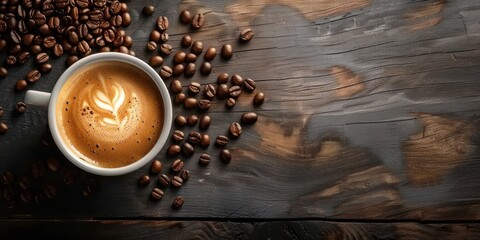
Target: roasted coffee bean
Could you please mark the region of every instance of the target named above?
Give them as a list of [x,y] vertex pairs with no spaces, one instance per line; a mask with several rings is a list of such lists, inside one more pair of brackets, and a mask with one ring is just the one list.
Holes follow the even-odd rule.
[[41,46],[39,45],[32,45],[30,49],[33,54],[37,54],[41,52],[42,50]]
[[181,159],[177,159],[172,163],[171,168],[171,170],[174,172],[178,172],[182,170],[184,165],[184,163]]
[[150,40],[155,42],[157,43],[159,42],[161,37],[161,33],[159,31],[153,30],[152,30],[149,37]]
[[[106,0],[93,0],[93,4],[97,7],[100,8],[104,8],[106,6],[107,2]],[[64,1],[67,2],[69,1]]]
[[27,105],[23,102],[18,102],[16,106],[15,104],[15,110],[19,113],[25,113],[23,112],[27,111]]
[[231,45],[230,44],[227,44],[223,45],[221,52],[222,58],[226,60],[230,59],[233,55],[233,49]]
[[113,46],[115,47],[119,47],[123,45],[124,41],[124,36],[120,35],[117,35],[113,41]]
[[56,41],[55,37],[52,36],[48,36],[43,39],[43,47],[44,47],[48,49],[53,48],[55,46],[56,42]]
[[21,38],[21,37],[16,30],[11,30],[10,33],[10,38],[12,42],[16,44],[20,44],[22,39]]
[[211,73],[212,69],[212,64],[211,66],[210,62],[203,62],[200,69],[200,73],[203,75],[209,75]]
[[246,91],[253,92],[256,88],[256,84],[254,80],[250,78],[246,78],[243,83],[243,86]]
[[133,40],[131,36],[124,36],[124,44],[123,42],[124,46],[126,46],[127,48],[131,48],[133,44]]
[[38,70],[34,69],[35,70],[30,70],[27,74],[27,78],[28,82],[33,83],[37,82],[40,78],[41,77],[41,73]]
[[142,10],[142,14],[146,16],[150,16],[153,15],[154,11],[155,13],[155,7],[151,5],[147,5],[149,6],[145,6]]
[[183,10],[180,14],[180,21],[185,24],[189,24],[192,20],[192,14],[187,10]]
[[190,114],[187,118],[187,124],[190,126],[194,126],[198,123],[199,119],[197,115],[193,114],[191,116]]
[[227,149],[222,149],[220,153],[220,157],[221,161],[225,163],[229,163],[231,161],[232,157],[232,156],[229,150]]
[[20,196],[20,200],[24,203],[31,203],[33,199],[33,195],[31,191],[27,191],[23,190],[25,191],[21,191]]
[[53,157],[49,157],[47,160],[47,167],[48,167],[50,171],[55,172],[57,172],[60,168],[60,163],[57,159]]
[[124,46],[121,46],[118,48],[118,52],[128,54],[130,54],[130,52],[128,48]]
[[8,70],[4,67],[0,67],[0,77],[4,78],[5,77],[8,75]]
[[63,176],[63,180],[64,184],[69,185],[73,184],[76,180],[78,175],[78,170],[75,168],[71,167],[66,170]]
[[175,103],[178,104],[183,103],[185,101],[186,97],[187,96],[183,93],[179,93],[175,95]]
[[201,139],[201,135],[200,133],[196,131],[191,131],[193,132],[190,132],[188,136],[188,140],[190,143],[195,144],[199,143]]
[[185,48],[187,48],[191,46],[192,44],[192,38],[188,35],[184,35],[181,40],[181,46]]
[[43,187],[43,191],[46,197],[50,199],[52,199],[56,197],[57,193],[57,187],[53,184],[48,184]]
[[210,139],[209,135],[205,134],[204,135],[203,134],[200,142],[200,146],[203,148],[207,148],[210,144]]
[[160,52],[165,55],[170,55],[172,53],[172,49],[173,49],[171,45],[166,43],[164,43],[160,45]]
[[[103,34],[104,40],[109,43],[112,43],[116,36],[116,35],[113,29],[106,29]],[[72,41],[71,42],[72,44],[76,44]]]
[[254,34],[254,33],[251,28],[248,28],[244,29],[240,32],[240,36],[239,37],[241,41],[247,42],[249,41],[253,38]]
[[191,23],[192,28],[195,29],[201,29],[199,28],[203,27],[205,21],[205,17],[204,17],[203,13],[196,13],[193,17]]
[[176,64],[173,68],[173,76],[179,76],[183,74],[184,72],[185,67],[184,66],[183,64]]
[[120,15],[114,15],[110,20],[110,24],[115,27],[117,28],[121,26],[122,24],[123,19],[122,18]]
[[53,48],[53,52],[54,56],[59,57],[63,55],[63,46],[59,44],[56,44]]
[[190,83],[188,88],[190,93],[195,95],[199,93],[201,88],[201,85],[199,83],[195,82],[192,82]]
[[180,175],[183,180],[184,181],[188,181],[190,178],[190,174],[189,170],[184,170],[186,169],[182,170]]
[[193,43],[191,47],[191,53],[192,53],[198,56],[199,55],[202,53],[203,49],[203,43],[200,41],[197,41],[193,42]]
[[[122,4],[118,1],[117,0],[113,1],[110,5],[110,12],[113,14],[119,14],[121,11],[122,6],[121,6]],[[77,2],[79,1],[83,1],[81,0],[76,0]],[[77,5],[78,7],[78,2]],[[84,1],[86,0],[82,0]]]
[[33,42],[34,35],[30,33],[28,34],[24,34],[22,37],[22,41],[23,45],[28,46],[30,46]]
[[232,86],[234,85],[241,86],[242,86],[242,85],[244,81],[244,80],[240,75],[236,74],[234,74],[231,78],[231,82]]
[[258,115],[254,112],[249,112],[242,114],[241,118],[241,122],[244,124],[252,124],[256,122],[258,118]]
[[169,40],[169,34],[167,32],[163,32],[160,37],[160,41],[165,43],[166,42]]
[[188,63],[185,68],[184,73],[185,77],[191,77],[195,74],[196,70],[196,67],[194,63]]
[[234,107],[235,103],[236,105],[236,100],[233,98],[229,98],[225,100],[225,106],[228,108],[230,108]]
[[230,124],[229,131],[230,135],[234,137],[234,138],[238,138],[242,133],[242,129],[241,125],[237,122],[233,122]]
[[186,99],[185,99],[184,103],[184,107],[188,109],[192,109],[196,107],[198,102],[196,98],[188,98]]
[[252,100],[254,106],[258,106],[262,105],[265,99],[265,94],[263,92],[259,92],[254,96],[253,101]]
[[199,124],[199,128],[203,130],[204,130],[208,129],[211,123],[211,118],[207,115],[205,115],[201,117]]
[[25,63],[30,57],[30,53],[25,51],[23,52],[22,52],[18,55],[17,59],[17,63],[21,65]]
[[13,184],[14,178],[14,176],[10,171],[6,171],[2,174],[1,179],[2,183],[5,185],[9,185]]
[[154,41],[149,41],[147,44],[147,49],[150,51],[155,51],[157,48],[157,43]]
[[229,78],[229,74],[224,72],[224,73],[219,74],[217,78],[217,83],[220,84],[225,84],[227,83]]
[[0,106],[0,116],[1,118],[4,114],[4,110],[3,107]]
[[183,206],[184,202],[184,198],[181,196],[177,196],[174,200],[172,204],[172,207],[177,209]]
[[200,155],[199,159],[199,163],[200,163],[204,165],[208,165],[210,163],[211,159],[211,155],[207,154],[208,153],[204,153]]
[[33,162],[31,168],[32,174],[35,179],[39,179],[43,177],[45,172],[45,166],[43,162],[43,161],[38,160]]
[[150,176],[148,175],[142,175],[138,180],[138,185],[141,186],[147,186],[151,181]]
[[89,31],[88,26],[86,24],[82,24],[78,27],[77,32],[78,37],[82,38],[86,38],[87,34],[88,36]]
[[170,184],[170,179],[166,174],[162,174],[158,177],[158,181],[161,186],[166,187]]
[[26,24],[24,20],[20,20],[17,25],[17,29],[19,33],[24,34],[28,32],[28,30]]
[[80,53],[86,53],[90,51],[91,51],[89,44],[84,40],[83,40],[78,43],[77,48]]
[[6,60],[6,64],[9,65],[13,65],[17,62],[17,58],[15,57],[16,56],[11,55],[7,56]]
[[184,144],[183,142],[181,149],[182,147],[182,153],[187,156],[191,156],[195,152],[194,147],[190,144],[186,142]]
[[155,55],[154,55],[149,58],[149,65],[154,68],[159,67],[163,64],[164,60],[161,56]]
[[173,74],[173,70],[169,67],[164,65],[164,67],[163,65],[160,71],[160,76],[163,78],[168,78],[172,76]]
[[170,88],[173,93],[178,93],[182,92],[182,85],[180,81],[178,80],[173,80],[170,85]]
[[195,62],[197,58],[197,56],[195,54],[191,53],[187,53],[185,59],[186,62],[191,63]]
[[216,56],[217,51],[216,50],[215,48],[208,48],[205,53],[204,56],[204,60],[207,61],[212,61]]
[[161,16],[157,18],[157,20],[156,25],[158,29],[162,32],[168,30],[169,26],[169,22],[168,18],[164,16]]
[[110,52],[111,51],[110,47],[106,46],[102,47],[101,47],[99,51],[102,52]]
[[177,127],[183,127],[187,124],[187,120],[183,115],[179,115],[175,117],[175,120],[174,120]]
[[177,51],[179,52],[176,52],[174,56],[173,61],[176,64],[183,63],[185,61],[186,53],[182,51]]
[[173,134],[172,135],[172,140],[176,142],[180,142],[183,141],[184,137],[184,133],[183,132],[179,130],[175,130]]
[[232,98],[236,98],[240,95],[242,91],[240,86],[233,86],[229,88],[229,94]]
[[19,187],[23,190],[27,190],[31,189],[31,188],[33,184],[33,182],[31,178],[27,176],[23,176],[19,181]]
[[180,188],[183,184],[183,179],[179,176],[174,176],[172,179],[172,186],[177,187],[175,188]]
[[2,122],[1,124],[0,122],[0,133],[5,134],[8,130],[8,126],[7,124]]
[[[71,31],[68,36],[68,39],[70,44],[74,45],[78,44],[79,39],[78,35],[75,31]],[[104,32],[104,37],[107,33],[108,34],[112,33],[114,36],[113,30],[109,30],[112,32]],[[113,41],[113,36],[111,37],[112,39]],[[110,39],[110,37],[108,38]],[[110,42],[112,41],[108,41]]]
[[22,91],[26,89],[28,85],[27,81],[23,79],[19,80],[18,80],[15,86],[15,89],[18,91]]
[[121,16],[122,16],[122,25],[123,27],[127,27],[131,24],[132,20],[131,19],[131,15],[127,12],[123,12]]
[[128,11],[128,5],[127,4],[123,2],[121,5],[121,13],[129,12]]
[[169,146],[167,150],[167,154],[170,156],[174,156],[178,155],[181,151],[181,147],[178,145],[173,144]]
[[227,145],[229,140],[228,137],[227,137],[223,135],[218,135],[216,138],[216,140],[215,144],[218,146],[222,146],[222,147]]
[[20,44],[16,44],[12,46],[11,47],[9,50],[10,55],[11,54],[15,54],[19,53],[22,49],[22,46]]
[[67,59],[67,61],[66,59],[68,65],[70,66],[72,65],[79,60],[78,56],[74,55],[70,55]]
[[152,162],[150,166],[150,171],[155,174],[156,174],[160,173],[163,167],[161,161],[159,160],[156,160],[152,161]]
[[211,84],[207,84],[206,86],[205,84],[204,91],[204,96],[208,98],[213,98],[216,94],[216,88]]
[[206,111],[206,110],[210,109],[211,105],[211,101],[207,99],[202,99],[198,101],[198,105],[199,109]]
[[228,97],[229,95],[229,89],[227,84],[219,84],[217,88],[216,95],[217,93],[217,98],[222,99],[224,99]]
[[151,199],[155,201],[158,201],[162,199],[164,195],[164,193],[161,189],[157,188],[154,188],[151,193]]
[[41,64],[47,62],[49,59],[49,57],[47,53],[43,52],[38,54],[37,54],[35,58],[36,60],[36,62]]

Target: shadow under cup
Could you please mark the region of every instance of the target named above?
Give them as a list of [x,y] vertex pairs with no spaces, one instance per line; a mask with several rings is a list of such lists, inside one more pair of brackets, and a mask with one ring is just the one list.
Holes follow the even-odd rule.
[[166,86],[158,74],[149,66],[140,59],[121,53],[98,53],[82,59],[71,66],[64,72],[56,84],[50,98],[48,119],[52,135],[57,145],[65,156],[74,164],[84,170],[93,174],[109,176],[120,175],[132,172],[142,167],[155,157],[161,150],[167,140],[172,122],[172,107],[170,97]]

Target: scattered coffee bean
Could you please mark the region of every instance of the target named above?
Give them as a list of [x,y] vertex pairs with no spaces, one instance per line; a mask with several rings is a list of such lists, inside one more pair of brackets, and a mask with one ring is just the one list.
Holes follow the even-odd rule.
[[203,148],[207,148],[210,144],[210,138],[208,134],[203,134],[200,142],[200,146]]
[[231,45],[230,44],[227,44],[223,45],[221,52],[222,58],[226,60],[230,59],[233,55],[233,49]]
[[210,163],[211,159],[211,155],[207,154],[208,153],[204,153],[200,155],[199,159],[199,163],[200,163],[204,165],[208,165]]
[[234,137],[234,138],[238,138],[242,133],[242,129],[241,125],[237,122],[232,122],[230,125],[229,129],[230,135]]
[[186,99],[185,99],[184,103],[184,107],[188,109],[192,109],[196,107],[198,102],[196,98],[188,98]]
[[60,44],[56,44],[53,48],[53,53],[55,57],[59,57],[63,55],[64,51],[63,46]]
[[10,171],[6,171],[2,174],[1,179],[2,183],[5,185],[9,185],[13,184],[14,178],[14,176]]
[[152,161],[152,162],[150,166],[150,171],[155,174],[156,174],[160,173],[163,167],[161,161],[159,160],[156,160]]
[[179,93],[175,95],[175,103],[178,104],[183,103],[185,101],[186,97],[187,96],[183,93]]
[[39,70],[42,73],[47,73],[51,72],[52,68],[53,68],[51,64],[49,63],[44,63],[40,65]]
[[27,176],[23,176],[19,181],[19,187],[23,190],[27,190],[31,189],[31,188],[33,184],[33,180],[29,177]]
[[182,63],[184,62],[186,57],[186,53],[182,51],[177,51],[179,52],[176,52],[174,56],[173,61],[176,64]]
[[198,101],[198,105],[199,109],[206,111],[206,110],[210,109],[211,105],[211,101],[207,99],[202,99]]
[[57,172],[60,168],[60,163],[57,159],[53,157],[49,157],[47,160],[47,166],[49,170],[53,172]]
[[235,86],[237,85],[230,87],[229,89],[229,93],[230,97],[235,98],[236,98],[240,95],[242,91],[240,86]]
[[45,166],[43,162],[39,160],[33,162],[31,168],[32,174],[35,179],[39,179],[43,177],[45,172]]
[[224,99],[228,97],[229,95],[229,89],[227,84],[219,84],[217,88],[216,94],[217,92],[217,98],[222,99]]
[[151,181],[151,179],[149,175],[142,175],[138,180],[138,185],[141,186],[147,186]]
[[182,151],[184,155],[189,156],[193,155],[193,154],[195,151],[194,147],[190,144],[188,142],[184,142],[186,143],[183,143],[181,149],[182,147]]
[[217,78],[217,83],[220,84],[225,84],[227,83],[229,78],[229,74],[224,72],[224,73],[219,74]]
[[220,157],[221,161],[225,163],[229,163],[231,161],[232,157],[232,156],[229,150],[227,149],[222,149],[220,153]]
[[188,142],[190,142],[192,144],[196,144],[200,142],[202,136],[199,132],[195,131],[193,131],[189,133],[188,138]]
[[151,199],[154,201],[158,201],[162,199],[164,195],[164,193],[161,189],[157,188],[154,188],[151,193]]
[[231,108],[235,106],[236,102],[237,101],[233,98],[229,98],[225,100],[225,105],[227,108]]
[[24,113],[26,110],[26,104],[23,102],[18,102],[16,105],[16,111],[19,113]]
[[184,137],[184,133],[183,132],[179,130],[175,130],[173,134],[172,135],[172,140],[176,142],[180,142],[183,141]]
[[[22,52],[18,55],[17,60],[18,58],[18,63],[21,65],[25,63],[30,57],[30,53],[25,51],[23,52]],[[37,63],[39,61],[45,61],[45,62],[48,61],[48,54],[47,56],[46,54],[47,58],[46,60],[44,59],[37,59]]]
[[236,74],[234,74],[231,78],[231,83],[232,85],[236,85],[241,86],[243,84],[244,80],[240,75]]
[[241,41],[247,42],[251,40],[253,38],[254,34],[254,33],[251,28],[247,28],[243,29],[240,33],[240,36],[239,37]]
[[93,179],[87,179],[84,184],[84,186],[82,192],[83,196],[86,197],[90,197],[95,193],[96,189],[96,181]]
[[211,118],[207,115],[205,115],[201,117],[199,124],[199,128],[203,130],[204,130],[208,129],[211,123]]
[[194,42],[193,43],[191,49],[191,53],[192,53],[198,56],[199,55],[202,53],[203,49],[203,43],[200,41],[196,41]]
[[193,17],[191,24],[192,28],[197,30],[204,26],[205,18],[203,14],[204,13],[196,13]]
[[171,170],[174,172],[179,172],[183,169],[184,163],[181,159],[177,159],[172,163],[171,168]]
[[170,182],[170,179],[166,174],[162,174],[158,177],[158,181],[161,186],[166,187],[168,186]]
[[190,83],[188,88],[190,93],[194,95],[198,94],[200,92],[201,86],[199,83],[195,82],[192,82]]
[[183,74],[184,72],[185,67],[184,66],[183,64],[176,64],[173,68],[173,76],[179,76]]
[[254,112],[249,112],[242,114],[241,118],[241,122],[244,124],[252,124],[256,122],[258,118],[258,115]]
[[161,16],[157,18],[157,25],[156,25],[158,29],[162,32],[168,30],[169,26],[169,22],[168,18],[164,16]]
[[184,202],[184,198],[181,196],[177,196],[174,200],[172,204],[172,207],[177,209],[183,206]]
[[187,124],[190,126],[195,126],[198,122],[199,119],[197,115],[193,114],[191,116],[190,114],[187,118]]
[[177,80],[173,80],[170,85],[170,88],[173,93],[178,93],[182,92],[182,85],[180,81],[176,79]]
[[253,104],[254,106],[258,106],[262,105],[265,99],[265,94],[263,92],[259,92],[256,94],[255,95],[253,99]]
[[175,188],[180,188],[183,184],[183,179],[179,176],[174,176],[172,179],[172,186],[177,187]]
[[170,44],[166,43],[164,43],[160,45],[160,52],[165,55],[170,55],[172,52],[173,48]]
[[8,55],[10,56],[7,56],[6,61],[5,61],[7,65],[15,65],[17,61],[16,57],[12,55]]
[[195,74],[196,68],[195,64],[193,63],[188,63],[185,68],[184,73],[185,77],[191,77]]
[[204,56],[204,60],[210,62],[208,61],[212,61],[216,56],[216,52],[217,53],[216,49],[212,47],[213,48],[208,48],[205,53]]
[[67,63],[69,67],[70,66],[72,65],[79,60],[78,56],[74,55],[70,55],[67,59]]
[[189,24],[192,20],[192,16],[190,12],[187,10],[183,10],[180,14],[180,21],[185,24]]
[[246,91],[253,92],[256,88],[256,84],[254,80],[250,78],[246,78],[243,83],[243,86]]
[[151,5],[147,5],[149,6],[145,6],[142,10],[142,14],[146,16],[150,16],[153,15],[154,11],[155,13],[155,7]]
[[26,89],[28,85],[27,81],[23,79],[19,80],[18,80],[15,86],[15,89],[18,91],[22,91]]
[[50,199],[52,199],[56,197],[57,195],[57,187],[53,184],[48,184],[44,186],[43,191],[46,197]]
[[207,84],[206,86],[205,84],[204,91],[204,96],[211,99],[212,98],[216,95],[216,88],[211,84]]
[[216,138],[216,142],[214,143],[218,146],[221,146],[222,147],[227,145],[229,140],[228,137],[227,137],[223,135],[218,135]]
[[159,42],[161,37],[161,33],[158,31],[154,30],[153,29],[150,33],[149,39],[151,39],[149,40],[157,43]]
[[27,190],[26,192],[25,190],[20,193],[20,200],[24,203],[31,203],[33,198],[33,196],[32,192]]
[[133,38],[130,36],[125,36],[124,39],[124,44],[127,48],[131,48],[133,44]]
[[175,123],[177,127],[183,127],[187,124],[187,120],[183,115],[179,115],[175,117]]
[[191,63],[195,62],[197,58],[197,55],[196,55],[192,53],[187,53],[185,60],[186,62]]
[[160,76],[163,78],[168,78],[172,76],[173,74],[173,70],[169,67],[164,65],[164,67],[163,65],[160,71]]
[[212,70],[212,66],[210,62],[203,62],[200,69],[200,73],[205,76],[210,74]]
[[167,150],[167,154],[170,156],[174,156],[178,155],[181,151],[181,147],[179,145],[173,144],[169,146]]
[[188,35],[184,35],[181,40],[181,46],[185,48],[187,48],[191,46],[192,44],[192,38]]
[[147,44],[147,49],[150,51],[155,51],[157,48],[157,43],[154,41],[149,41]]
[[78,174],[78,172],[77,168],[75,168],[71,167],[66,170],[64,174],[63,179],[64,184],[69,185],[73,184],[77,178]]
[[158,67],[159,67],[163,64],[164,60],[161,56],[155,55],[154,55],[150,57],[149,61],[149,65],[155,68]]
[[27,74],[27,78],[28,82],[33,83],[37,82],[40,78],[41,77],[41,73],[38,70],[34,69],[32,70],[30,70]]
[[4,110],[3,107],[0,106],[0,116],[1,118],[4,114]]
[[8,70],[4,67],[0,67],[0,77],[4,78],[5,77],[8,75]]
[[186,169],[182,170],[180,175],[183,180],[183,181],[187,181],[189,180],[191,175],[189,171],[190,170],[184,170]]

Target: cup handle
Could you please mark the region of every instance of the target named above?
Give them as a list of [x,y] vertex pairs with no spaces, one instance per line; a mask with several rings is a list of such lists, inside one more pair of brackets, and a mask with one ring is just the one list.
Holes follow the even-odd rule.
[[25,103],[29,105],[32,105],[44,107],[48,107],[50,101],[51,93],[44,92],[32,90],[28,90],[26,93],[25,98]]

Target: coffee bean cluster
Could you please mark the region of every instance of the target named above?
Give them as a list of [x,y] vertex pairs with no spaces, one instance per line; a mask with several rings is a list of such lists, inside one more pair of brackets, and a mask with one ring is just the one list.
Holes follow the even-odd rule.
[[131,25],[131,17],[129,13],[127,4],[114,0],[47,0],[43,1],[37,0],[0,0],[0,51],[6,52],[6,60],[0,68],[0,78],[7,77],[9,69],[16,65],[23,65],[32,58],[35,63],[35,69],[29,70],[24,79],[18,80],[15,85],[16,91],[24,91],[28,85],[39,81],[44,74],[48,74],[52,69],[51,60],[68,53],[66,64],[71,65],[79,59],[98,51],[102,52],[115,51],[134,55],[134,52],[129,50],[133,43],[132,38],[126,34],[122,28]]

